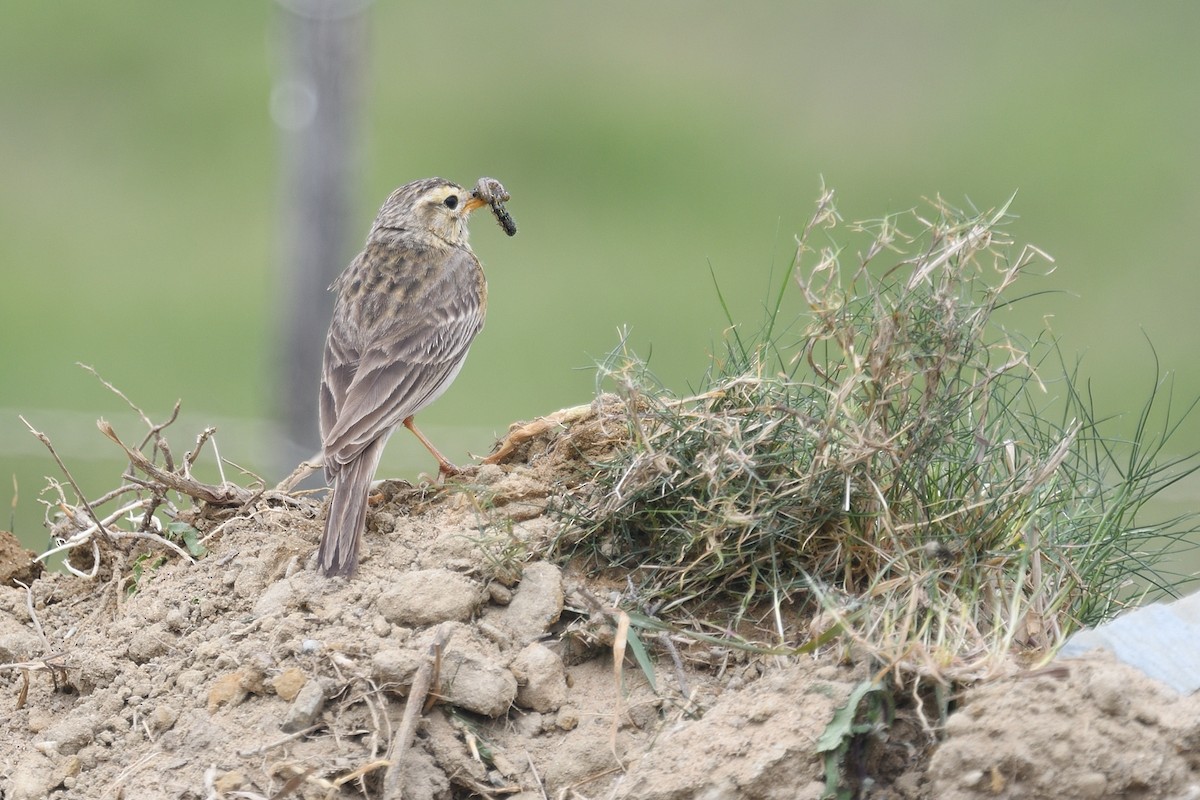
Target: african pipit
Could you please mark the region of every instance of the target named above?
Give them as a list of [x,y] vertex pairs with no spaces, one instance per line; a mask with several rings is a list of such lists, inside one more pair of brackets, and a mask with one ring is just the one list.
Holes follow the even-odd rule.
[[437,460],[443,476],[459,471],[417,430],[412,418],[445,391],[461,369],[471,343],[484,324],[488,288],[480,263],[468,245],[467,217],[473,210],[490,205],[500,218],[508,195],[498,181],[482,177],[472,192],[439,177],[409,183],[394,191],[378,212],[364,248],[329,288],[338,295],[326,343],[320,397],[320,422],[326,480],[333,486],[331,504],[319,550],[319,565],[326,575],[347,575],[355,571],[365,521],[368,491],[387,440],[400,424],[408,427]]

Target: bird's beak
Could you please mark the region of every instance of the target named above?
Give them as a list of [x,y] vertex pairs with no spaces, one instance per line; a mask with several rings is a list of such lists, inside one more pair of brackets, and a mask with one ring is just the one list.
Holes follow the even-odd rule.
[[473,196],[464,203],[464,211],[469,214],[471,212],[477,209],[489,205],[486,201],[474,196]]

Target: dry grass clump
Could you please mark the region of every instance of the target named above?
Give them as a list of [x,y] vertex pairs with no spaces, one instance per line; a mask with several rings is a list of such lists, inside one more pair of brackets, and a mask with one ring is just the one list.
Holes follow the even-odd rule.
[[[1169,407],[1159,432],[1152,431],[1158,383],[1130,442],[1103,435],[1084,389],[1049,341],[1022,342],[992,321],[1023,275],[1051,261],[1033,246],[1015,252],[1003,232],[1008,209],[968,214],[937,200],[928,215],[915,212],[867,224],[845,224],[827,192],[798,243],[797,256],[757,335],[748,337],[733,326],[700,394],[678,399],[654,381],[643,362],[622,348],[602,370],[624,399],[633,447],[598,467],[597,489],[568,511],[595,563],[633,568],[638,603],[660,615],[698,606],[719,630],[745,619],[768,619],[777,647],[799,647],[792,610],[815,613],[811,635],[842,633],[888,665],[940,678],[978,677],[998,668],[1016,651],[1050,652],[1071,630],[1114,613],[1135,579],[1164,590],[1170,583],[1155,572],[1155,560],[1192,530],[1190,518],[1140,525],[1134,516],[1156,493],[1196,468],[1187,461],[1159,462],[1173,426]],[[789,325],[781,311],[797,290],[808,309]],[[863,236],[868,244],[858,255],[832,241]],[[714,621],[716,607],[729,616]]]

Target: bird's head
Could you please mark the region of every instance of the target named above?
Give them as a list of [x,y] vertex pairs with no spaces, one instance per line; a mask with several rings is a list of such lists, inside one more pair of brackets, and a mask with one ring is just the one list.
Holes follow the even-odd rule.
[[395,230],[430,234],[452,245],[466,245],[468,240],[467,219],[471,211],[487,205],[486,201],[473,196],[472,192],[450,181],[439,178],[430,178],[409,183],[395,190],[381,208],[372,228],[372,234],[381,230]]

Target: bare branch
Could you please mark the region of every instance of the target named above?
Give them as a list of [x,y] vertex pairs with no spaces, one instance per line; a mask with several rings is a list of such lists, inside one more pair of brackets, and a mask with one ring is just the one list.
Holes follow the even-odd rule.
[[294,470],[275,487],[276,491],[283,492],[290,492],[293,488],[310,475],[323,467],[323,459],[322,454],[318,453],[309,459],[301,462]]
[[94,509],[87,499],[81,488],[72,475],[56,451],[47,435],[35,429],[24,417],[19,415],[19,418],[31,433],[45,445],[71,485],[86,510],[99,529],[104,538],[108,539],[108,533]]
[[176,421],[181,407],[181,400],[177,400],[169,417],[166,421],[157,424],[153,423],[145,412],[135,404],[120,390],[100,375],[94,367],[77,362],[79,366],[93,375],[107,388],[123,400],[138,415],[149,430],[137,448],[141,452],[150,441],[154,440],[156,449],[163,453],[166,468],[171,471],[175,469],[171,452],[161,432]]
[[[219,486],[204,483],[187,476],[168,471],[156,465],[142,453],[132,449],[123,443],[115,432],[110,423],[102,419],[97,422],[99,430],[122,449],[135,467],[168,489],[172,489],[195,499],[218,505],[242,505],[253,500],[257,493],[233,484],[225,483]],[[206,438],[203,433],[200,438]]]
[[[91,374],[95,377],[108,389],[120,398],[140,417],[147,427],[153,431],[154,425],[144,411],[130,400],[123,392],[100,375],[94,367],[80,362],[76,362],[78,366]],[[178,409],[178,402],[176,408],[176,413]]]

